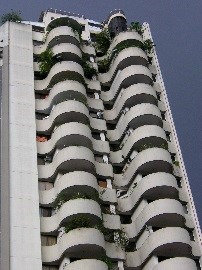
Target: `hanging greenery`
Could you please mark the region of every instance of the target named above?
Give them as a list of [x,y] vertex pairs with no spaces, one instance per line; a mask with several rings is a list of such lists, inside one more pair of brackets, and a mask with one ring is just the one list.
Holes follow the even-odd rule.
[[67,196],[66,194],[62,192],[57,195],[55,200],[54,203],[54,208],[56,211],[59,210],[64,203],[70,200],[81,199],[86,199],[93,200],[98,202],[99,200],[99,193],[95,191],[94,193],[88,194],[78,192],[71,195],[72,196]]
[[157,146],[151,143],[146,143],[141,145],[139,149],[139,151],[141,151],[151,148],[156,148],[154,147],[160,148],[164,148],[162,149],[168,150],[168,143],[166,142],[164,143],[163,143],[159,146]]
[[92,79],[94,75],[95,76],[97,75],[97,71],[94,67],[90,65],[88,61],[88,57],[84,54],[83,53],[82,60],[82,65],[84,72],[84,76],[88,79]]
[[110,43],[110,36],[109,32],[107,28],[106,27],[103,31],[96,35],[95,40],[95,47],[97,51],[101,51],[104,54],[106,54],[108,49],[109,49]]
[[155,46],[152,40],[150,39],[148,39],[144,41],[142,49],[147,53],[149,53],[149,54],[153,52],[153,49]]
[[52,67],[56,62],[56,59],[55,61],[53,53],[51,49],[48,49],[46,50],[39,55],[38,59],[40,74],[43,75],[47,75]]

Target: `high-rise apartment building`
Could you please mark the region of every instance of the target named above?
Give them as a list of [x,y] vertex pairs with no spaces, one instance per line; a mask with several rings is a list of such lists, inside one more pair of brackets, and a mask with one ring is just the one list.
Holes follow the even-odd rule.
[[0,29],[0,78],[1,102],[1,270],[105,270],[109,269],[128,270],[201,270],[201,233],[175,129],[148,23],[128,25],[123,11],[114,10],[102,24],[71,13],[49,9],[41,14],[39,22],[6,22]]

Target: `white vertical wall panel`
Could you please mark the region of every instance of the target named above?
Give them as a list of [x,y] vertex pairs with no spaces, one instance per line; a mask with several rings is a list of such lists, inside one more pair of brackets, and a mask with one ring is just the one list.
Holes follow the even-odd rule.
[[42,269],[41,263],[40,236],[39,202],[38,193],[37,153],[36,144],[35,106],[34,89],[33,57],[32,28],[28,25],[10,23],[9,44],[9,91],[10,95],[9,104],[9,134],[10,176],[10,250],[11,257],[10,262],[10,269],[33,270],[38,270]]

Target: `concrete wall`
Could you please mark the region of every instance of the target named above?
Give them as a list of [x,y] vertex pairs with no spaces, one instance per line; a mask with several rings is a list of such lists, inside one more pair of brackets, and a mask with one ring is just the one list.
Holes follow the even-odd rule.
[[40,236],[39,202],[38,193],[37,153],[36,144],[35,106],[34,91],[33,55],[32,34],[32,26],[14,23],[10,23],[9,30],[9,36],[10,40],[9,45],[9,160],[10,208],[10,270],[16,269],[27,270],[38,270],[42,269],[41,263]]

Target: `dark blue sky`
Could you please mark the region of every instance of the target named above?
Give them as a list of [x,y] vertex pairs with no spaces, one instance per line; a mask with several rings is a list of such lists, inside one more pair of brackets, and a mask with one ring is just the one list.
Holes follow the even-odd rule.
[[1,0],[1,14],[5,13],[11,10],[21,10],[23,18],[29,20],[38,20],[41,11],[50,7],[82,14],[87,18],[99,21],[103,21],[111,10],[118,8],[123,9],[126,14],[129,23],[132,21],[149,22],[155,43],[160,65],[170,104],[188,175],[200,222],[202,225],[202,157],[201,153],[202,147],[202,98],[201,94],[202,86],[202,0],[185,0],[181,1],[171,0],[73,0],[59,0],[55,1],[51,0]]

